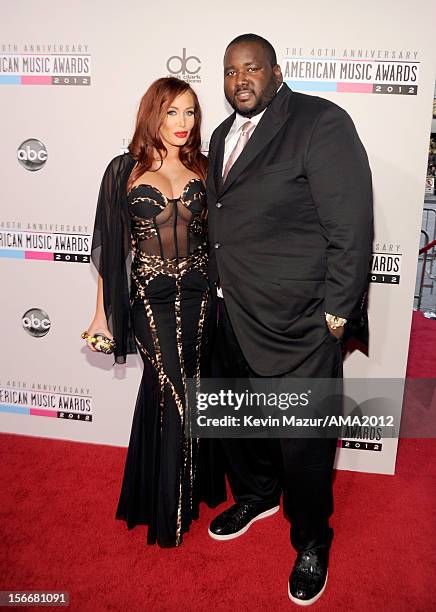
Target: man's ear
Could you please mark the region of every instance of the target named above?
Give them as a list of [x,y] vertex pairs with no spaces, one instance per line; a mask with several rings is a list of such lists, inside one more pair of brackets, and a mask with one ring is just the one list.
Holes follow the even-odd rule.
[[278,64],[273,67],[273,72],[275,76],[277,84],[280,85],[283,81],[283,77],[280,65],[279,66]]

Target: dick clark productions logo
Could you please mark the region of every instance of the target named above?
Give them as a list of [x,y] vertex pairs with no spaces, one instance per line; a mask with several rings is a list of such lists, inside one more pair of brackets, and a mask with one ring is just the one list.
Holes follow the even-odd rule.
[[22,318],[22,323],[23,327],[31,336],[36,337],[42,337],[46,335],[49,331],[51,326],[51,322],[47,313],[39,308],[32,308],[25,312]]
[[26,139],[19,147],[17,151],[17,158],[19,162],[26,170],[33,171],[39,170],[45,165],[48,156],[46,147],[42,142],[36,139]]
[[201,67],[201,60],[196,56],[187,56],[186,48],[182,48],[182,56],[175,55],[170,57],[167,61],[166,65],[168,72],[174,75],[195,75],[200,71]]

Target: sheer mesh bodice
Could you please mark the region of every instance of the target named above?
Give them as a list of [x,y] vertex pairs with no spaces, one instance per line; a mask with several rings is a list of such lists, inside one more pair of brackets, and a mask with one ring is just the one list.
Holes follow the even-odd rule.
[[128,194],[129,209],[132,220],[132,240],[134,251],[138,250],[147,255],[156,255],[164,259],[185,258],[194,253],[205,241],[206,233],[204,220],[202,214],[205,208],[205,192],[204,187],[200,179],[195,178],[188,182],[179,198],[169,199],[155,187],[148,184],[140,184],[133,187]]

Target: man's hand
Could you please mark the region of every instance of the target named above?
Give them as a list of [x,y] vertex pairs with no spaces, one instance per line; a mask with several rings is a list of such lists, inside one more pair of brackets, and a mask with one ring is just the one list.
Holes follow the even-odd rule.
[[329,331],[332,336],[339,340],[341,339],[344,334],[344,326],[347,322],[347,319],[342,317],[333,315],[329,313],[325,312],[325,317],[327,326]]
[[338,327],[334,329],[331,326],[327,324],[329,331],[333,336],[339,340],[343,337],[344,331],[344,326]]

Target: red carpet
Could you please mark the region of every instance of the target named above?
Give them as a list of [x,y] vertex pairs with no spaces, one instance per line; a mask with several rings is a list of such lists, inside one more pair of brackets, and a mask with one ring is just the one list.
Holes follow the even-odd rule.
[[412,331],[410,341],[407,374],[408,378],[436,378],[436,320],[430,320],[425,318],[421,312],[414,312],[412,322]]
[[[123,523],[114,520],[125,454],[124,449],[2,434],[0,441],[2,469],[0,479],[2,496],[0,514],[0,590],[65,590],[70,592],[70,610],[187,611],[231,611],[298,610],[287,599],[287,580],[294,558],[288,539],[288,525],[281,513],[254,525],[245,536],[232,542],[218,543],[207,537],[207,524],[216,512],[203,507],[201,519],[193,525],[181,548],[164,550],[145,545],[145,529],[140,527],[128,533]],[[322,598],[312,609],[322,611],[345,610],[355,612],[371,610],[431,612],[436,609],[434,590],[436,578],[436,523],[434,519],[436,474],[436,446],[433,440],[404,440],[400,443],[396,477],[338,471],[335,484],[336,506],[333,522],[336,533],[331,559],[329,584]],[[409,362],[409,374],[435,376],[436,358],[416,364],[425,344],[436,352],[436,342],[429,344],[427,333],[436,334],[436,323],[415,315]]]

